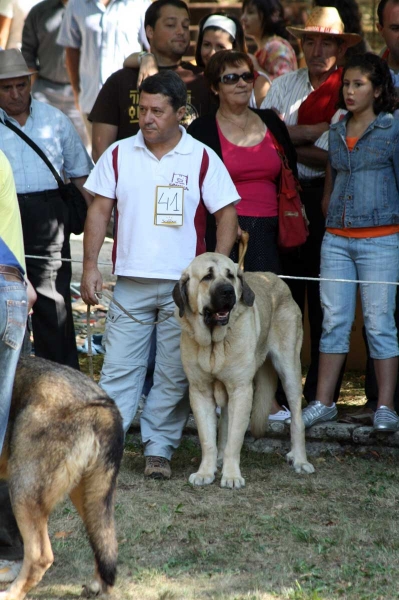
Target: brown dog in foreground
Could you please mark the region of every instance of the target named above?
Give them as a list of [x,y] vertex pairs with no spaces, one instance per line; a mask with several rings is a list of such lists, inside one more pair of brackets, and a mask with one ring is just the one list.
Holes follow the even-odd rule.
[[120,413],[113,401],[88,377],[70,368],[39,358],[20,359],[16,373],[9,422],[0,463],[0,477],[8,479],[12,506],[24,544],[24,560],[18,577],[6,591],[0,593],[0,600],[22,600],[33,586],[37,585],[54,560],[48,533],[48,518],[57,503],[69,494],[84,523],[95,558],[95,581],[85,589],[89,594],[106,596],[115,581],[117,554],[117,544],[114,521],[114,502],[117,477],[123,453],[123,431]]
[[[277,375],[281,380],[291,412],[291,430],[292,450],[287,455],[287,459],[297,473],[311,473],[315,470],[306,457],[304,426],[301,414],[301,399],[302,395],[300,354],[302,342],[302,323],[300,310],[294,301],[287,285],[272,273],[242,273],[230,259],[218,253],[206,253],[195,258],[184,272],[175,287],[173,297],[178,307],[177,316],[182,326],[181,345],[182,362],[190,385],[190,401],[198,429],[202,452],[202,460],[198,472],[191,474],[189,481],[195,485],[211,484],[214,480],[218,462],[223,464],[221,487],[238,488],[246,485],[240,471],[240,453],[248,423],[254,437],[261,437],[266,431],[268,417],[277,385]],[[215,409],[217,404],[221,408],[218,447],[216,443],[217,419]]]

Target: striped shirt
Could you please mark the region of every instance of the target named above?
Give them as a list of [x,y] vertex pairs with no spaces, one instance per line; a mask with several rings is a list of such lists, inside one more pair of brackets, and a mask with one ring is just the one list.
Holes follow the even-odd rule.
[[79,69],[80,83],[80,106],[83,113],[90,113],[101,87],[110,75],[122,67],[124,60],[130,53],[141,50],[143,45],[148,48],[148,42],[145,34],[144,23],[145,12],[150,4],[150,0],[111,0],[106,7],[100,0],[69,0],[57,41],[62,46],[80,49],[81,53]]
[[[299,107],[314,89],[310,81],[307,68],[302,68],[294,72],[286,74],[274,80],[268,93],[261,106],[262,109],[271,108],[276,109],[287,126],[297,124]],[[309,167],[298,162],[298,171],[300,179],[311,179],[325,176],[325,169],[319,168]],[[324,150],[328,151],[328,130],[315,142],[315,146]],[[335,114],[331,122],[335,122],[336,116]]]
[[0,147],[10,162],[13,172],[17,193],[23,194],[59,188],[50,170],[37,153],[22,139],[14,132],[2,123],[7,119],[22,130],[27,135],[42,149],[58,173],[63,177],[63,172],[69,178],[76,178],[88,175],[93,167],[93,163],[87,153],[83,144],[70,119],[59,110],[43,102],[32,99],[28,119],[23,127],[2,109],[0,109]]

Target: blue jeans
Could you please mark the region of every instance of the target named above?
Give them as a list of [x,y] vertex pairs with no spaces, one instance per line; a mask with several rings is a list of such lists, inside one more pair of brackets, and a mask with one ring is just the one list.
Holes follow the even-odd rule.
[[23,342],[28,311],[26,286],[24,282],[12,281],[7,281],[4,276],[0,273],[0,371],[1,375],[0,396],[0,452],[3,446],[8,420],[15,372],[21,348]]
[[[394,282],[399,281],[399,234],[379,237],[358,239],[339,236],[326,232],[323,240],[321,252],[321,278],[329,278]],[[394,315],[397,289],[395,285],[365,283],[360,285],[360,289],[364,321],[371,357],[375,359],[388,359],[399,355],[397,332]],[[323,323],[320,352],[327,353],[347,353],[349,349],[349,341],[352,323],[354,319],[358,284],[321,281],[320,291],[323,314]]]

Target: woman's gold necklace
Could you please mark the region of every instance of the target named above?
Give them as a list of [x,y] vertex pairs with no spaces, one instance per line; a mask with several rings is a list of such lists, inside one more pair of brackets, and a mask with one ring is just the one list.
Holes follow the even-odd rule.
[[219,108],[219,114],[225,119],[229,121],[237,127],[242,130],[243,133],[245,133],[245,130],[247,126],[249,118],[249,111],[247,111],[247,115],[244,127],[243,127],[237,123],[233,120],[223,114],[221,110]]

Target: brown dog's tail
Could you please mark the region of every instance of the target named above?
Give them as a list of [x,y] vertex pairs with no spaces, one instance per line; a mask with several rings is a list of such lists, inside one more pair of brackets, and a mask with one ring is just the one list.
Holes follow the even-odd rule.
[[[121,417],[116,408],[111,412],[108,407],[105,412],[99,407],[98,418],[103,427],[98,427],[98,441],[100,445],[100,451],[95,462],[84,475],[80,483],[70,495],[84,522],[88,537],[95,556],[96,570],[96,577],[103,593],[115,584],[118,547],[115,530],[114,513],[116,482],[123,453],[124,436]],[[106,420],[108,425],[104,427]]]
[[254,383],[254,396],[250,422],[250,430],[252,435],[257,439],[264,436],[266,431],[267,423],[277,386],[277,375],[272,365],[270,360],[266,359],[265,363],[261,366],[255,376]]
[[87,478],[84,485],[85,507],[85,524],[90,543],[95,557],[97,575],[99,576],[102,589],[101,591],[106,592],[108,587],[114,586],[116,576],[117,556],[118,551],[114,519],[114,511],[116,480],[116,473],[111,471],[105,474],[101,472],[101,479],[96,476]]

